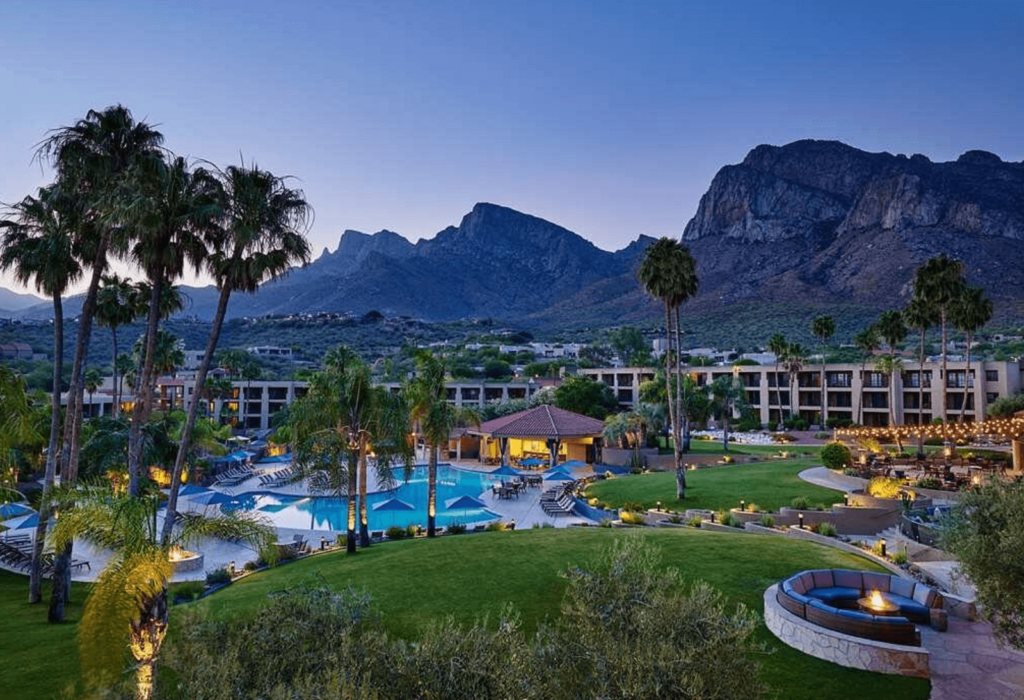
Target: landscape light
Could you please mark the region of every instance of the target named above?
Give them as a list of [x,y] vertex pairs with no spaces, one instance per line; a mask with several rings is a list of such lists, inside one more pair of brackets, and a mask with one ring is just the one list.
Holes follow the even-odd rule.
[[886,542],[885,538],[880,538],[879,542],[880,548],[880,554],[882,557],[886,557]]
[[799,522],[799,527],[800,529],[804,529],[804,516],[803,512],[798,514]]
[[745,512],[745,500],[743,499],[741,499],[740,504],[740,508],[741,512]]

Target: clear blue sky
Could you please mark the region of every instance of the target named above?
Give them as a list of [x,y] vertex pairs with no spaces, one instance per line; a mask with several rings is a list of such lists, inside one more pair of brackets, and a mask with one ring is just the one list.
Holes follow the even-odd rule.
[[33,147],[49,128],[73,122],[88,110],[120,102],[161,128],[174,152],[227,165],[243,156],[276,173],[296,175],[316,211],[313,246],[333,248],[346,227],[371,232],[388,227],[415,241],[458,221],[478,201],[496,202],[555,221],[607,249],[620,249],[639,234],[678,236],[719,166],[740,161],[758,143],[782,144],[801,138],[838,139],[867,150],[924,155],[946,161],[973,147],[990,150],[1009,160],[1024,160],[1024,1],[744,2],[467,1],[239,2],[66,2],[2,0],[0,24],[0,201],[16,201],[48,179],[31,160]]

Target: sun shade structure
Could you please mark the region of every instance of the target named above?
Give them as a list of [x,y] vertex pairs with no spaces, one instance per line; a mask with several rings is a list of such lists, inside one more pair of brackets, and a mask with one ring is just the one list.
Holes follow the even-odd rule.
[[415,510],[415,506],[407,502],[397,498],[391,498],[372,505],[372,509],[375,511],[410,511]]
[[467,495],[445,500],[445,506],[446,510],[463,510],[477,508],[486,508],[486,503],[475,497]]
[[560,454],[585,456],[591,461],[597,458],[603,426],[602,421],[545,404],[523,411],[484,422],[477,427],[468,429],[467,434],[481,437],[481,455],[490,456],[492,446],[497,445],[496,456],[500,456],[501,464],[506,465],[511,454],[527,459],[547,456],[546,462],[555,467]]
[[507,465],[503,465],[489,472],[490,475],[497,476],[514,476],[518,477],[522,473],[518,471]]
[[36,512],[30,507],[20,503],[5,503],[0,506],[0,520],[4,520]]

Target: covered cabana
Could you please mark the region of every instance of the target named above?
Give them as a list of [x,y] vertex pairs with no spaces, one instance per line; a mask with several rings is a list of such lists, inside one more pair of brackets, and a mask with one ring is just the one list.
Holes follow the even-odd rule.
[[586,463],[600,462],[601,437],[603,426],[602,421],[545,404],[523,411],[494,419],[466,429],[466,434],[480,438],[479,460],[491,463],[507,464],[533,458],[543,459],[545,463],[554,466],[560,461],[577,460]]

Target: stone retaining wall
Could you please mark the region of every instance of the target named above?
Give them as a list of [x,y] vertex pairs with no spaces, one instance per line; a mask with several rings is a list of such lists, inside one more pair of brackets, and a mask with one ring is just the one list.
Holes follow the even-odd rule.
[[922,647],[905,646],[885,643],[844,634],[815,625],[785,610],[776,600],[777,583],[764,592],[764,615],[766,627],[784,643],[809,655],[843,666],[875,672],[929,679],[929,652]]

